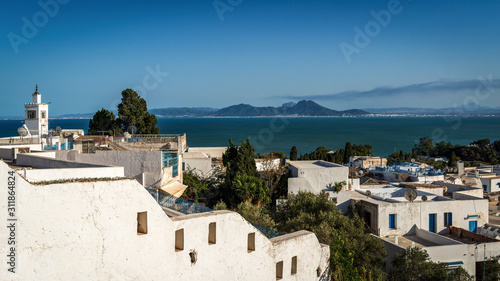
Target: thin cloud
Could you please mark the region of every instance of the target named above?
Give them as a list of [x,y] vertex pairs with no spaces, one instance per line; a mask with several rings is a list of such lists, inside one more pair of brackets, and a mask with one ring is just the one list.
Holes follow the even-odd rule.
[[491,79],[491,76],[490,79],[486,78],[474,80],[452,81],[443,80],[425,83],[414,84],[398,87],[380,87],[365,91],[345,91],[333,94],[321,95],[295,96],[281,96],[281,98],[296,100],[308,99],[330,101],[348,101],[357,99],[378,98],[383,98],[394,97],[402,95],[418,94],[419,95],[429,95],[439,93],[453,93],[467,91],[471,91],[472,94],[478,87],[483,91],[487,89],[491,92],[494,88],[500,88],[500,79]]

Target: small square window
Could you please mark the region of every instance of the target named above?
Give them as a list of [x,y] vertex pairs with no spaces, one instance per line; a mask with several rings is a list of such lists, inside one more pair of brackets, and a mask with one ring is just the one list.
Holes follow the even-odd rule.
[[147,216],[147,212],[138,212],[137,215],[137,234],[139,235],[148,233]]
[[183,251],[184,249],[184,229],[180,229],[175,232],[175,250],[176,252]]

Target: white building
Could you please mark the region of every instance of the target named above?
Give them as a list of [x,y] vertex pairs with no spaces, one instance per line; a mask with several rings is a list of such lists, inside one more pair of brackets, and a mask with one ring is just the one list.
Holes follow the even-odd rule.
[[49,112],[47,103],[41,103],[41,95],[38,91],[38,86],[32,96],[32,103],[25,103],[25,124],[31,136],[37,136],[40,138],[43,136],[48,134],[49,127],[48,120]]
[[[197,214],[169,217],[151,194],[134,180],[104,180],[48,183],[33,185],[18,175],[9,175],[10,168],[0,160],[0,177],[3,193],[7,194],[7,182],[14,181],[15,198],[9,204],[6,197],[0,201],[0,220],[9,223],[9,231],[0,231],[0,237],[6,244],[0,248],[0,254],[5,260],[0,264],[1,280],[215,280],[319,280],[328,268],[329,256],[329,246],[320,244],[313,232],[301,231],[269,239],[256,228],[236,213],[227,211],[216,211]],[[15,211],[9,215],[8,208],[15,204]],[[15,241],[8,248],[7,241]]]
[[490,193],[493,192],[500,192],[500,176],[495,176],[497,175],[493,176],[488,176],[480,177],[480,181],[481,181],[484,192]]
[[[382,239],[386,247],[387,255],[386,270],[390,270],[392,260],[395,254],[402,253],[407,247],[419,247],[425,249],[433,261],[447,264],[450,269],[462,266],[470,275],[475,275],[476,262],[482,262],[485,254],[486,258],[500,254],[500,240],[495,239],[500,233],[497,228],[487,224],[489,220],[489,213],[488,200],[482,198],[482,189],[443,183],[435,183],[424,190],[417,189],[415,198],[411,202],[406,199],[404,195],[408,188],[403,188],[391,186],[357,191],[341,192],[338,197],[339,207],[345,212],[350,205],[361,211],[362,218],[373,233]],[[437,184],[442,184],[441,189]]]
[[318,195],[322,191],[332,191],[336,182],[348,182],[348,178],[349,168],[344,166],[329,162],[320,160],[314,160],[312,161],[287,161],[292,177],[288,179],[288,194],[297,193],[300,191],[308,191]]
[[373,169],[376,167],[386,167],[387,165],[387,158],[380,157],[366,156],[351,156],[349,159],[349,166],[354,167],[366,168]]

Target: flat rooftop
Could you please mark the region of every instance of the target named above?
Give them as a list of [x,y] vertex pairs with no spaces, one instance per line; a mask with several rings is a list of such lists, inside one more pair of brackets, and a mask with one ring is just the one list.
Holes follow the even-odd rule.
[[319,160],[312,160],[310,161],[288,161],[289,164],[295,167],[302,169],[311,169],[330,168],[335,168],[344,167],[344,166],[337,164],[325,161]]
[[[408,236],[398,236],[398,241],[397,245],[401,247],[407,248],[413,245],[413,246],[422,248],[427,247],[435,246],[439,246],[439,244],[433,242],[414,235],[410,235]],[[396,237],[394,236],[391,236],[382,238],[383,239],[394,244],[397,244],[395,243]]]

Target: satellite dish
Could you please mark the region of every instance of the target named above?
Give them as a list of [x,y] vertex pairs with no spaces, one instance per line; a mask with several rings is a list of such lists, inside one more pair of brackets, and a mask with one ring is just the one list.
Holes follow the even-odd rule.
[[358,173],[359,175],[363,175],[365,173],[361,170],[359,170]]
[[60,134],[62,130],[63,129],[59,126],[58,127],[57,125],[55,130],[57,135],[61,135]]
[[49,135],[54,136],[55,136],[55,130],[53,129],[49,129]]
[[367,196],[371,196],[371,194],[372,194],[370,190],[366,190],[368,191],[365,191],[365,193]]
[[406,200],[407,199],[409,202],[413,202],[417,197],[417,193],[415,189],[409,188],[404,192],[404,196]]
[[134,134],[138,131],[137,130],[136,126],[132,125],[130,125],[129,127],[128,125],[127,131],[128,133],[133,135]]
[[424,202],[428,200],[427,195],[426,197],[425,195],[421,197],[422,201],[424,201]]
[[19,127],[17,131],[20,136],[23,137],[27,136],[28,135],[28,131],[27,129],[23,127]]

